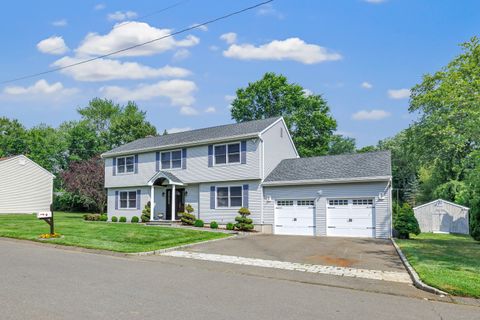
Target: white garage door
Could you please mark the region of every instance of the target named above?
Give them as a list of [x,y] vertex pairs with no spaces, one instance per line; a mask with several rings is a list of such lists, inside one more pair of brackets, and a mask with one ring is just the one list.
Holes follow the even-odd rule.
[[293,199],[291,200],[277,200],[275,208],[275,234],[292,235],[307,235],[311,236],[314,235],[314,218],[315,200]]
[[374,214],[374,202],[372,198],[367,198],[363,199],[327,199],[327,236],[360,237],[375,237],[373,220]]

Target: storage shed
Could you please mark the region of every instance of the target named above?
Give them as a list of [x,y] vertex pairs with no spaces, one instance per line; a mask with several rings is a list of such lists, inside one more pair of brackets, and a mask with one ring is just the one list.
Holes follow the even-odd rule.
[[469,234],[469,208],[441,199],[436,200],[413,208],[415,216],[420,226],[421,232],[448,233]]
[[37,213],[43,211],[50,211],[53,193],[53,183],[54,175],[30,159],[23,155],[4,158],[0,158],[0,214],[25,213]]

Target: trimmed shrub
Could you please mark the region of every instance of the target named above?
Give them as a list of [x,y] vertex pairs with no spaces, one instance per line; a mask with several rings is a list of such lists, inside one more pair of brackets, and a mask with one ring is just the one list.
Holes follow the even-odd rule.
[[234,224],[232,223],[227,223],[226,228],[228,230],[234,230]]
[[210,228],[213,229],[218,229],[218,223],[216,221],[212,221],[211,223],[210,221]]
[[204,223],[203,220],[198,219],[194,222],[194,226],[197,227],[204,227]]
[[394,228],[398,234],[398,238],[403,239],[409,239],[411,233],[416,235],[420,234],[420,230],[418,222],[414,215],[412,208],[405,202],[402,207],[398,211],[398,212],[394,218],[393,224]]
[[254,227],[252,219],[248,218],[248,217],[251,213],[249,209],[243,207],[238,210],[238,212],[240,215],[235,218],[236,224],[235,223],[235,228],[242,231],[249,231],[253,229]]
[[189,204],[187,204],[185,208],[185,212],[181,213],[181,221],[183,225],[194,225],[196,218],[194,214],[193,215],[194,210],[192,206]]
[[123,223],[127,222],[127,218],[123,216],[119,218],[119,222]]
[[138,223],[139,222],[139,218],[137,216],[133,216],[131,219],[131,223]]
[[89,221],[100,221],[101,215],[99,214],[86,214],[83,216],[84,220]]
[[108,216],[106,214],[102,214],[101,216],[100,214],[100,218],[99,220],[103,222],[106,222],[108,220]]
[[151,203],[149,200],[145,206],[143,210],[142,209],[141,221],[145,223],[145,222],[149,222],[150,220]]
[[119,219],[115,216],[112,216],[111,218],[111,222],[117,222],[118,220]]

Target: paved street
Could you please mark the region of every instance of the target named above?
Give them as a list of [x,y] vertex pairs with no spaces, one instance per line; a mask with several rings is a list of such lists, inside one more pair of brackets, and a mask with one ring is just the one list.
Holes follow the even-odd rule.
[[[387,294],[368,291],[369,281],[356,279],[341,279],[347,282],[357,283],[357,289],[341,288],[342,284],[338,277],[310,274],[297,277],[295,271],[258,270],[253,267],[161,256],[124,258],[63,250],[32,243],[0,239],[0,301],[1,319],[228,319],[373,319],[470,319],[479,319],[480,308],[443,302],[424,300],[427,296],[415,289],[393,291]],[[388,283],[392,287],[398,284]]]

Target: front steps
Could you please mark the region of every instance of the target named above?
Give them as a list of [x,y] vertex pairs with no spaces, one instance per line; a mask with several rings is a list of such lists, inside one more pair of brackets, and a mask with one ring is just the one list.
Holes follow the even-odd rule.
[[173,226],[181,224],[181,221],[179,220],[173,220],[175,221],[167,220],[154,220],[152,221],[146,222],[146,225],[167,226]]

